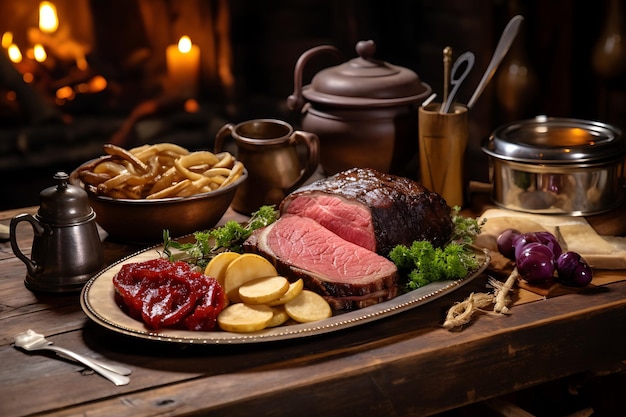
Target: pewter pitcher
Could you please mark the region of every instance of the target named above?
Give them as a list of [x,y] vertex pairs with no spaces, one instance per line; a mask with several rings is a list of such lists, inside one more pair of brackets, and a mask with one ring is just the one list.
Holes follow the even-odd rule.
[[[86,192],[78,187],[68,184],[69,175],[59,172],[53,177],[57,182],[56,186],[45,189],[40,195],[41,205],[36,215],[22,214],[12,218],[10,225],[10,241],[13,252],[27,267],[25,282],[26,287],[34,291],[57,292],[66,292],[79,291],[86,282],[104,266],[104,253],[95,222],[95,213],[89,205]],[[27,222],[31,225],[34,234],[30,259],[26,256],[18,246],[17,237],[17,228],[20,222]]]

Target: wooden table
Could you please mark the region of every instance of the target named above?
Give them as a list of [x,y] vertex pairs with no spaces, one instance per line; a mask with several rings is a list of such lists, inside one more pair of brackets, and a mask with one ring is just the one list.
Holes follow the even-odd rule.
[[[206,346],[161,343],[129,337],[107,330],[89,320],[80,308],[78,295],[35,294],[24,287],[25,266],[13,254],[9,242],[0,242],[0,416],[54,415],[125,416],[169,415],[300,416],[341,415],[419,416],[432,415],[574,375],[612,375],[623,370],[626,357],[626,281],[605,285],[604,290],[590,294],[574,294],[513,306],[509,316],[478,315],[463,331],[451,332],[440,327],[447,309],[474,291],[485,291],[486,276],[480,277],[452,293],[409,311],[364,325],[324,335],[286,341],[246,345]],[[78,365],[44,353],[26,353],[13,347],[13,335],[30,328],[44,334],[55,343],[92,357],[103,358],[129,366],[133,371],[130,384],[119,387]],[[104,241],[106,256],[109,263],[141,248]],[[27,227],[19,233],[20,246],[29,253],[31,238]],[[0,212],[0,223],[8,224],[12,216],[35,208]],[[618,401],[624,406],[623,395]]]

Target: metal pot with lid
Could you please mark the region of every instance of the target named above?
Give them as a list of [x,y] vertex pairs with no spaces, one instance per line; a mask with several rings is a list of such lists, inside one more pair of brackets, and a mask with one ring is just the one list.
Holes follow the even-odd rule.
[[490,174],[493,185],[492,201],[505,208],[534,213],[575,215],[584,216],[608,211],[620,205],[624,199],[624,164],[626,156],[626,144],[619,128],[601,122],[567,118],[553,118],[539,116],[533,119],[518,121],[497,128],[482,144],[482,149],[490,158]]
[[302,112],[302,129],[316,134],[320,141],[320,163],[326,174],[330,175],[354,167],[373,168],[386,173],[406,174],[407,167],[418,151],[418,107],[432,92],[431,87],[422,81],[414,71],[373,58],[376,48],[374,41],[359,41],[356,46],[357,57],[337,66],[324,69],[314,75],[310,84],[302,87],[302,76],[305,66],[310,59],[321,53],[331,53],[339,55],[338,49],[329,45],[315,47],[302,54],[296,64],[294,72],[294,93],[287,98],[288,108]]

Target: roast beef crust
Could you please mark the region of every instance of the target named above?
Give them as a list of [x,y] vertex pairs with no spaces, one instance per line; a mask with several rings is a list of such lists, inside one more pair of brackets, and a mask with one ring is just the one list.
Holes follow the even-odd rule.
[[381,173],[372,169],[354,168],[317,181],[297,190],[285,198],[280,205],[280,210],[283,214],[290,202],[300,195],[322,193],[334,195],[363,204],[370,210],[377,243],[376,252],[387,257],[392,248],[399,244],[410,246],[414,241],[427,240],[437,247],[441,247],[448,242],[453,231],[453,224],[451,218],[451,209],[440,195],[430,191],[417,182],[404,177]]

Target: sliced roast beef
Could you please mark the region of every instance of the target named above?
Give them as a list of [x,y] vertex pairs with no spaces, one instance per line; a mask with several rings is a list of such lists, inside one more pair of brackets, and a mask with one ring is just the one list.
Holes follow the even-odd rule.
[[292,214],[310,218],[347,240],[386,257],[396,244],[408,245],[417,240],[428,240],[436,246],[441,246],[448,242],[453,230],[450,207],[440,195],[428,190],[420,184],[407,178],[381,173],[372,169],[355,168],[312,183],[297,190],[285,198],[280,205],[281,215]]
[[307,288],[324,296],[335,310],[344,310],[364,307],[394,298],[398,291],[398,274],[396,266],[386,258],[340,237],[311,218],[287,214],[282,216],[274,223],[262,229],[256,230],[244,244],[244,251],[257,253],[272,261],[280,273],[292,279],[302,278]]

